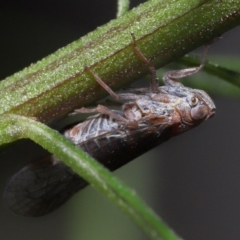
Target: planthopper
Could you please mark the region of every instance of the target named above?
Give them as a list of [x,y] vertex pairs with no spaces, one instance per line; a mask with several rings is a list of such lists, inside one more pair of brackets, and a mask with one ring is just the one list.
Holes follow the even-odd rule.
[[[75,111],[77,113],[96,113],[84,121],[77,124],[68,129],[64,130],[63,135],[85,151],[111,171],[115,170],[149,150],[173,137],[193,128],[197,126],[202,122],[214,116],[216,108],[212,100],[207,93],[202,90],[189,88],[180,83],[178,79],[198,73],[203,67],[207,52],[207,47],[205,48],[200,66],[191,68],[166,72],[163,77],[164,86],[159,86],[156,71],[150,60],[147,59],[136,45],[135,37],[133,36],[133,49],[135,53],[149,69],[150,75],[150,84],[149,88],[143,88],[133,89],[128,93],[123,93],[117,94],[97,75],[88,67],[85,68],[89,75],[93,78],[116,100],[120,100],[124,101],[120,110],[113,110],[103,105],[99,105],[95,108],[91,109],[82,108]],[[36,217],[47,214],[58,208],[74,195],[78,191],[86,187],[88,183],[78,175],[74,173],[71,169],[52,155],[50,155],[42,159],[31,163],[23,168],[11,178],[5,190],[4,199],[6,206],[15,213],[25,216]]]

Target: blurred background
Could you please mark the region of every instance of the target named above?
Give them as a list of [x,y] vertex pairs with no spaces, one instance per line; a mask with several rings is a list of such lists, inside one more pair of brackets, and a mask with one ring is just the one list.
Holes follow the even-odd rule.
[[[228,239],[235,240],[239,239],[240,233],[240,161],[239,132],[240,102],[238,94],[231,96],[211,94],[217,106],[217,115],[197,128],[177,137],[158,147],[125,166],[115,172],[118,177],[132,188],[184,239],[204,240],[213,239],[224,240]],[[20,70],[73,41],[92,30],[114,18],[116,13],[116,1],[110,0],[99,1],[95,0],[48,1],[24,0],[11,0],[0,4],[0,27],[1,31],[0,46],[1,52],[0,63],[0,80]],[[7,240],[50,240],[54,239],[63,240],[93,240],[97,239],[112,240],[143,240],[148,239],[134,224],[106,199],[91,187],[80,192],[56,212],[40,218],[26,218],[14,215],[5,208],[4,203],[0,200],[0,239]],[[29,161],[40,154],[44,154],[40,147],[29,141],[25,141],[11,147],[0,153],[0,194],[3,194],[4,188],[8,179]],[[211,46],[209,55],[222,56],[228,59],[240,58],[240,28],[236,28],[224,35],[220,41]],[[132,7],[144,1],[132,0]],[[215,80],[217,86],[222,80]]]

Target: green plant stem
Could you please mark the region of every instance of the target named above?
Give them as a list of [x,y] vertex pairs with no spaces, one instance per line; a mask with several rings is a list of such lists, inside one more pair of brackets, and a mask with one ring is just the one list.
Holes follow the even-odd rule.
[[147,68],[134,53],[130,33],[134,33],[137,40],[137,45],[146,56],[158,67],[162,66],[181,57],[188,52],[222,34],[226,31],[238,25],[240,20],[240,1],[218,0],[151,0],[103,26],[91,33],[61,49],[40,61],[6,79],[0,83],[0,93],[1,97],[0,114],[11,113],[37,118],[41,122],[49,123],[65,115],[78,107],[85,106],[92,103],[106,95],[106,93],[83,68],[87,65],[114,89],[125,87],[148,72]]
[[117,14],[116,16],[118,17],[122,16],[129,11],[130,1],[128,0],[118,0],[117,3]]
[[140,226],[143,231],[148,235],[150,239],[179,240],[180,238],[171,230],[167,226],[137,195],[136,193],[125,186],[100,164],[61,135],[59,133],[43,124],[26,117],[10,114],[0,116],[0,145],[24,138],[29,138],[41,145],[49,151],[53,153],[59,159],[69,166],[77,173],[110,199],[127,214],[134,221]]

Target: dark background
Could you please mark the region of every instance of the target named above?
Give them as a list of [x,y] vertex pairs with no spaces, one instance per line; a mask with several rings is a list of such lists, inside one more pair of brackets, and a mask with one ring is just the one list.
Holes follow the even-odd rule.
[[[217,96],[212,96],[217,106],[217,116],[195,129],[169,141],[115,172],[123,181],[136,190],[151,207],[177,232],[185,239],[204,240],[213,239],[224,240],[228,239],[235,240],[239,239],[240,233],[240,164],[239,160],[240,156],[239,134],[240,130],[239,118],[240,102],[237,98]],[[73,1],[54,0],[30,1],[18,0],[0,5],[0,27],[1,31],[0,44],[1,54],[0,59],[1,63],[0,80],[23,68],[75,40],[90,31],[114,18],[116,11],[116,2],[112,0],[96,1]],[[57,211],[47,216],[34,219],[17,216],[9,212],[0,200],[0,239],[13,240],[17,239],[28,240],[50,240],[54,239],[65,240],[81,239],[86,240],[105,239],[103,240],[147,239],[143,233],[114,206],[91,187],[88,187]],[[15,145],[1,153],[0,172],[0,194],[2,194],[8,178],[42,150],[29,141]],[[222,40],[211,46],[211,54],[215,54],[239,57],[240,51],[239,45],[240,35],[240,29],[236,28],[224,35]],[[132,1],[132,6],[136,6],[140,1]]]

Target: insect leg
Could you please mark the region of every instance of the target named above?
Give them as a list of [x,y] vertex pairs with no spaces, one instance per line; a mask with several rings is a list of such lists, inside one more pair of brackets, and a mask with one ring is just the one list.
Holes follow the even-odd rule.
[[92,71],[89,67],[85,66],[85,70],[89,72],[99,84],[100,85],[113,97],[118,100],[119,100],[119,95],[114,92],[108,85],[104,83],[102,79]]
[[98,113],[105,114],[123,123],[130,123],[128,122],[130,121],[125,118],[119,115],[110,109],[102,105],[98,105],[97,107],[92,109],[84,108],[84,107],[80,109],[76,109],[75,112],[78,113],[92,113],[96,112]]
[[137,95],[132,93],[128,93],[116,94],[102,79],[92,71],[89,67],[85,66],[85,70],[89,72],[99,84],[100,85],[107,91],[110,95],[111,96],[117,100],[128,100],[137,99],[138,97]]
[[137,46],[136,41],[136,39],[133,33],[131,33],[132,38],[132,42],[134,50],[134,51],[138,57],[142,60],[144,64],[148,66],[150,74],[150,91],[153,93],[159,93],[159,80],[157,76],[156,70],[154,66],[149,59],[147,59]]
[[201,62],[200,66],[196,67],[189,68],[180,70],[175,70],[166,72],[163,77],[163,82],[164,80],[165,85],[170,86],[182,86],[182,85],[179,81],[178,83],[178,79],[192,75],[200,71],[204,66],[205,61],[209,46],[207,44],[204,49],[202,59],[201,57]]

